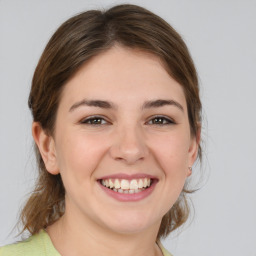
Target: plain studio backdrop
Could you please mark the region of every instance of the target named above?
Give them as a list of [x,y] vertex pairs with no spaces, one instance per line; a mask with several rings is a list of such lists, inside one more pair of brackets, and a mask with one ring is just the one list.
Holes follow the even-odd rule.
[[[60,24],[73,15],[85,10],[103,8],[127,2],[143,6],[164,18],[182,35],[189,48],[199,73],[204,117],[203,127],[204,151],[204,161],[201,171],[206,173],[202,188],[191,197],[194,203],[195,215],[191,224],[167,238],[163,243],[175,256],[240,256],[256,256],[256,112],[256,1],[250,0],[207,0],[139,0],[135,1],[65,0],[0,0],[0,195],[0,245],[16,241],[17,230],[12,231],[22,204],[33,186],[36,175],[36,168],[33,153],[31,130],[31,116],[27,106],[27,101],[33,73],[40,56],[50,37]],[[197,176],[200,171],[199,167],[194,170],[193,175]]]

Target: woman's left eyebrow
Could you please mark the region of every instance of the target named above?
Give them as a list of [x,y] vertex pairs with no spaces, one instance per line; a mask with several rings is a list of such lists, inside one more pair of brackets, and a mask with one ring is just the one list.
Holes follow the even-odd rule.
[[147,101],[143,104],[142,109],[152,108],[161,107],[168,105],[170,105],[174,106],[178,108],[183,112],[184,112],[184,109],[182,105],[176,101],[174,100],[158,99],[157,100]]

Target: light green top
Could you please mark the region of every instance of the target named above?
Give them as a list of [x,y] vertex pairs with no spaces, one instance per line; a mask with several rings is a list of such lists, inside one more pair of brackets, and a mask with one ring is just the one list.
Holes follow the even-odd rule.
[[[54,247],[49,236],[48,235],[46,231],[42,230],[37,234],[32,236],[26,240],[24,241],[2,247],[0,249],[0,256],[61,256],[57,250]],[[163,253],[163,256],[172,256],[160,243],[159,245]]]
[[24,241],[2,247],[0,249],[0,256],[61,256],[58,252],[54,247],[49,236],[48,235],[46,231],[42,230],[37,234],[32,236],[25,240]]

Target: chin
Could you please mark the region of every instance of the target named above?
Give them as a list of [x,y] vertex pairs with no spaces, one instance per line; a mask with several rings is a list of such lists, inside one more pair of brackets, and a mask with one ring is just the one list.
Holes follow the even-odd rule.
[[110,229],[116,233],[123,234],[134,234],[143,232],[149,229],[157,229],[158,231],[161,221],[161,219],[157,221],[155,216],[153,219],[153,215],[150,219],[149,216],[147,216],[140,214],[139,215],[135,214],[123,214],[119,216],[113,216],[113,218],[107,222],[108,229]]

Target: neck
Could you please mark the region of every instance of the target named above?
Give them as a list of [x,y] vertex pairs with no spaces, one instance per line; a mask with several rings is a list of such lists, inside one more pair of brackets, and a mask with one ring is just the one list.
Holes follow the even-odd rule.
[[137,233],[127,234],[118,233],[111,230],[108,230],[94,223],[87,220],[85,221],[79,221],[75,218],[71,218],[66,212],[64,216],[47,229],[53,244],[62,256],[75,255],[73,256],[103,255],[108,256],[112,255],[133,256],[154,256],[162,255],[161,251],[156,243],[156,238],[160,223],[157,223],[148,229]]

